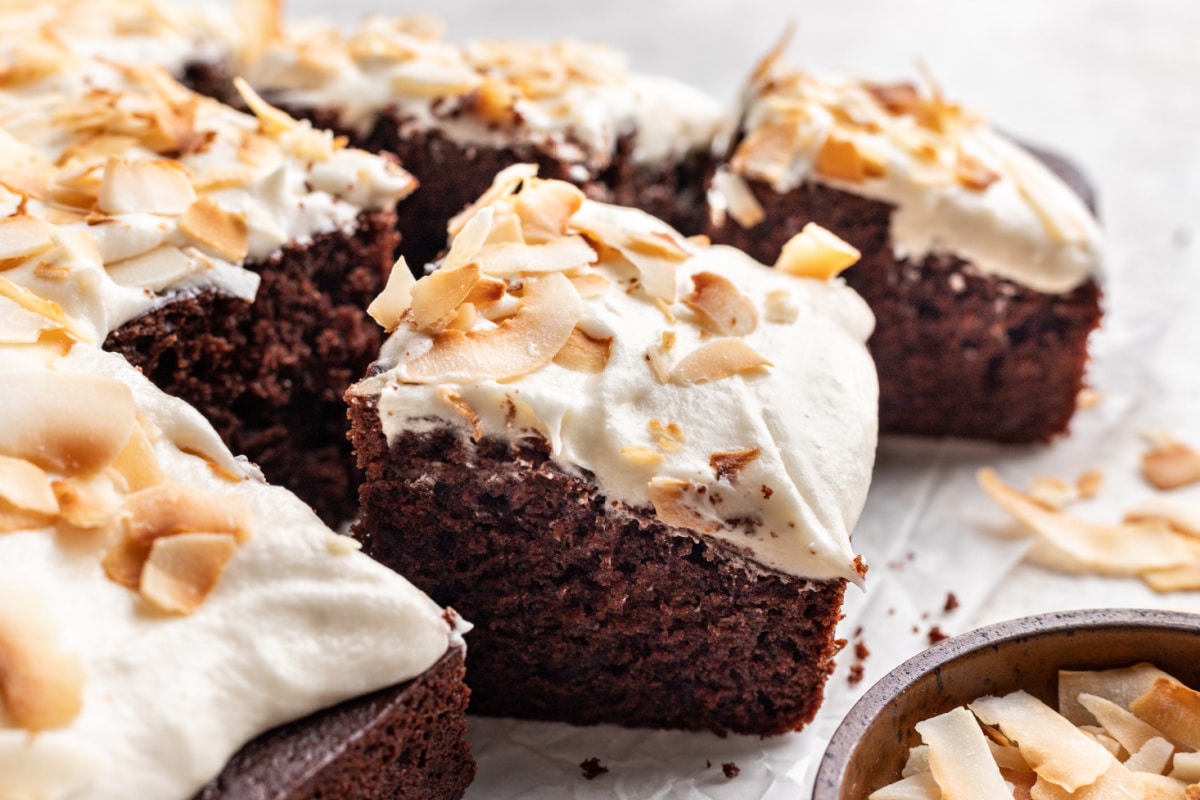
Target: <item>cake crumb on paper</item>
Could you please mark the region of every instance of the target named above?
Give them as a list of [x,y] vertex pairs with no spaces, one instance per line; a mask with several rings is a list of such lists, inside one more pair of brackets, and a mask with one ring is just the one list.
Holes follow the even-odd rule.
[[735,762],[726,762],[721,765],[723,773],[727,779],[732,779],[737,777],[740,773],[740,769]]
[[609,772],[608,768],[602,765],[597,757],[592,757],[582,761],[579,765],[585,779],[592,780],[605,773]]

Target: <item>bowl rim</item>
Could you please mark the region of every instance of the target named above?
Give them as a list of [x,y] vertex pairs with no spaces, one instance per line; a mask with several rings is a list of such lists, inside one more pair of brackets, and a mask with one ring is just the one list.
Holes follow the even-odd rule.
[[1084,628],[1097,631],[1126,628],[1147,628],[1185,632],[1195,634],[1200,630],[1200,614],[1190,612],[1137,608],[1094,608],[1042,613],[1006,620],[970,630],[941,641],[911,657],[876,681],[851,708],[836,728],[821,759],[814,784],[814,800],[824,798],[822,787],[839,788],[855,745],[885,708],[895,701],[919,680],[958,658],[1011,641],[1070,634]]

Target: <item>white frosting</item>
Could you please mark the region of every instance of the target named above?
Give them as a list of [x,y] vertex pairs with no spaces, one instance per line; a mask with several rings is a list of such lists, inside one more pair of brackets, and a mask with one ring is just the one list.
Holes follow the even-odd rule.
[[[252,84],[284,105],[338,110],[342,126],[365,132],[379,113],[390,107],[403,119],[406,133],[436,128],[453,141],[494,146],[529,142],[560,158],[598,170],[610,163],[622,134],[637,133],[633,159],[648,162],[676,158],[697,150],[707,150],[723,119],[719,104],[706,94],[676,81],[629,73],[623,55],[602,46],[574,41],[551,43],[477,41],[461,46],[441,42],[422,19],[368,17],[346,35],[314,22],[295,26],[247,71]],[[486,91],[508,93],[516,118],[495,119],[472,104],[472,97],[486,85]]]
[[[785,194],[807,179],[894,205],[890,239],[897,256],[919,261],[930,253],[948,253],[974,264],[980,269],[1046,293],[1064,293],[1101,274],[1103,245],[1099,226],[1080,198],[1042,163],[976,117],[934,98],[921,98],[923,112],[941,115],[941,128],[920,123],[914,114],[887,108],[873,96],[866,81],[836,77],[823,78],[791,70],[772,57],[758,70],[747,91],[742,126],[743,141],[732,162],[734,169]],[[852,141],[859,151],[882,166],[882,173],[854,181],[828,176],[817,167],[818,156],[831,134]],[[754,156],[754,138],[773,128],[790,126],[796,131],[788,145]],[[984,187],[972,186],[955,176],[960,153],[986,169],[994,178]]]
[[[5,382],[42,369],[120,381],[132,390],[140,419],[162,433],[154,453],[172,481],[223,494],[237,494],[253,511],[253,536],[238,548],[214,590],[192,616],[159,613],[136,593],[109,580],[99,565],[109,540],[45,528],[0,534],[0,582],[7,602],[14,596],[43,609],[58,630],[58,647],[81,658],[85,678],[82,710],[68,726],[32,735],[6,721],[0,701],[0,796],[36,800],[185,800],[216,775],[236,750],[260,732],[344,700],[411,679],[435,664],[455,637],[440,608],[401,577],[340,542],[305,505],[285,490],[264,485],[249,467],[232,459],[208,424],[188,405],[164,395],[120,358],[81,344],[50,366],[20,346],[0,345],[0,371]],[[237,468],[238,480],[218,476],[206,458],[182,452],[180,446],[214,459],[224,469]],[[3,325],[0,339],[13,339],[15,326]],[[12,304],[0,300],[0,313],[8,317]]]
[[[684,245],[690,255],[677,271],[677,297],[692,292],[692,276],[703,271],[723,276],[754,302],[761,319],[744,341],[775,364],[767,369],[688,385],[658,381],[647,361],[647,351],[660,343],[664,331],[673,331],[677,340],[667,356],[673,362],[713,339],[681,302],[670,305],[674,324],[644,291],[630,287],[637,270],[610,252],[590,268],[613,283],[601,297],[585,300],[577,327],[595,339],[613,338],[607,366],[595,375],[549,363],[532,373],[506,380],[451,379],[425,384],[403,383],[395,370],[428,349],[431,337],[404,321],[385,345],[379,366],[391,371],[362,382],[350,391],[377,395],[383,430],[390,441],[403,432],[451,424],[472,431],[461,404],[477,415],[483,435],[514,439],[538,433],[549,442],[553,460],[567,472],[590,475],[606,496],[637,508],[651,507],[650,480],[661,477],[691,483],[690,509],[708,522],[706,534],[745,553],[765,568],[801,577],[859,579],[849,536],[866,496],[876,441],[877,386],[874,366],[863,344],[873,329],[873,317],[861,298],[837,279],[826,282],[795,277],[760,265],[733,248]],[[572,220],[598,222],[616,229],[680,237],[663,224],[640,212],[587,201]],[[735,477],[718,479],[710,462],[714,453],[757,448],[761,453]],[[796,311],[794,322],[772,322],[764,312],[770,292],[785,292],[772,300]],[[660,449],[651,422],[678,425],[683,441]],[[631,456],[632,449],[658,453],[662,460],[654,464]],[[458,406],[447,401],[448,392],[458,395]],[[482,320],[475,329],[484,331],[492,324]]]
[[[94,59],[73,59],[43,78],[0,90],[0,133],[10,153],[26,150],[25,159],[60,187],[77,176],[90,176],[89,191],[96,192],[113,151],[103,149],[79,150],[98,133],[121,134],[136,128],[137,115],[170,109],[195,115],[189,130],[204,143],[170,161],[183,167],[198,195],[212,200],[220,209],[245,221],[247,259],[262,261],[285,247],[305,244],[321,233],[352,231],[361,212],[389,209],[415,187],[412,177],[389,161],[357,150],[335,148],[331,137],[299,122],[294,130],[268,136],[260,133],[258,120],[210,100],[193,95],[152,70],[128,71]],[[149,213],[137,207],[101,213],[94,205],[69,214],[53,198],[26,194],[25,213],[55,222],[58,236],[71,240],[4,272],[4,276],[59,304],[97,342],[115,328],[183,292],[209,287],[248,300],[254,298],[260,278],[239,260],[199,243],[181,229],[182,208],[174,213]],[[150,136],[116,144],[116,152],[122,159],[162,162]],[[0,187],[0,209],[6,217],[18,211],[20,186]],[[107,123],[73,126],[67,121],[85,114],[108,114],[115,107]],[[132,280],[120,268],[149,258]],[[46,274],[47,259],[70,272]]]

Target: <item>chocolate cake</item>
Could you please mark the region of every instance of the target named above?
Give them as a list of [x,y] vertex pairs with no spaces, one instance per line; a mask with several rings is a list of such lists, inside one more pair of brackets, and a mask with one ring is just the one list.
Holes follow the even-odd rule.
[[716,102],[699,91],[670,80],[632,73],[625,67],[623,55],[605,47],[571,40],[548,44],[477,40],[461,46],[442,42],[438,28],[426,18],[369,16],[347,34],[320,24],[296,25],[265,46],[263,56],[248,67],[247,78],[267,99],[294,114],[349,137],[356,147],[395,154],[420,182],[421,189],[399,209],[403,253],[416,273],[446,247],[445,222],[482,193],[499,170],[516,163],[538,163],[542,176],[574,182],[592,198],[639,207],[682,228],[697,231],[703,217],[702,180],[721,113]]
[[121,357],[80,341],[81,329],[42,300],[0,277],[0,646],[0,792],[6,796],[122,799],[379,797],[460,798],[474,771],[465,737],[462,626],[406,580],[360,553],[354,542],[329,530],[291,492],[264,484],[256,469],[230,453],[197,411],[159,391]]
[[1044,441],[1066,430],[1084,381],[1088,337],[1101,318],[1099,275],[1102,248],[1097,223],[1081,199],[1044,164],[971,113],[908,84],[889,85],[809,75],[787,68],[776,51],[755,71],[745,95],[739,131],[727,161],[712,175],[709,195],[714,217],[706,232],[716,241],[729,243],[770,264],[789,237],[812,221],[838,234],[861,252],[861,262],[846,274],[846,282],[868,301],[878,321],[869,345],[880,371],[880,431],[928,436],[957,436],[1013,443]]
[[[348,445],[342,393],[376,355],[382,337],[363,309],[384,285],[398,237],[393,208],[416,184],[390,160],[348,149],[330,134],[292,120],[248,93],[258,119],[187,91],[157,67],[123,67],[62,52],[54,70],[0,91],[0,127],[15,140],[10,152],[28,175],[15,181],[9,214],[23,196],[25,212],[49,224],[35,235],[46,245],[4,274],[89,325],[91,338],[124,355],[164,389],[201,409],[231,447],[256,461],[270,479],[296,491],[332,525],[354,516],[357,477]],[[75,245],[52,248],[51,224],[69,231]],[[95,262],[62,272],[65,247],[68,260]]]
[[864,346],[872,321],[860,298],[829,274],[830,247],[815,246],[774,272],[736,251],[689,240],[642,212],[589,201],[567,183],[537,180],[529,166],[503,172],[483,199],[453,224],[456,235],[441,268],[415,284],[397,270],[371,311],[392,333],[371,376],[350,389],[352,436],[364,475],[357,535],[368,553],[407,574],[433,597],[453,604],[477,624],[468,658],[475,713],[569,721],[768,734],[797,729],[813,717],[839,644],[832,639],[845,583],[866,572],[848,538],[865,496],[875,445],[876,378]]

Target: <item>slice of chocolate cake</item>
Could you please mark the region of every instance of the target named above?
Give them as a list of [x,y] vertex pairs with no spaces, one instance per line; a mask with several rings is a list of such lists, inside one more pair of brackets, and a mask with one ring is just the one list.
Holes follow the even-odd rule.
[[247,71],[247,78],[267,99],[292,113],[348,136],[356,147],[395,154],[420,182],[422,188],[399,209],[403,254],[417,271],[446,247],[445,222],[481,194],[500,169],[521,162],[538,163],[542,176],[575,182],[592,198],[640,207],[685,229],[698,229],[703,215],[702,176],[710,160],[711,141],[723,115],[717,103],[697,90],[670,80],[629,72],[623,55],[605,47],[571,40],[552,43],[475,41],[460,46],[441,41],[439,27],[426,18],[370,16],[348,33],[317,23],[289,27]]
[[1046,440],[1066,430],[1084,380],[1088,336],[1100,321],[1101,242],[1097,223],[1082,200],[1044,164],[970,112],[907,84],[887,85],[810,75],[789,68],[776,50],[757,68],[746,90],[738,133],[727,162],[712,177],[709,195],[714,215],[708,231],[713,240],[735,245],[770,264],[790,237],[812,221],[829,229],[861,250],[861,261],[845,278],[868,301],[878,320],[870,345],[880,373],[880,431],[931,436],[958,436],[1016,443]]
[[483,199],[455,221],[453,243],[441,268],[415,283],[398,269],[371,312],[393,332],[372,375],[350,389],[352,436],[365,477],[356,534],[369,554],[404,572],[440,602],[450,602],[476,624],[469,660],[473,712],[566,721],[769,734],[800,728],[815,714],[838,644],[832,639],[845,583],[866,571],[850,548],[849,534],[865,498],[876,438],[876,380],[865,346],[872,319],[862,300],[837,279],[800,277],[809,269],[827,276],[831,250],[817,246],[774,272],[734,250],[689,240],[642,212],[589,201],[569,183],[538,180],[528,165],[504,171]]
[[231,448],[256,460],[269,478],[298,492],[332,525],[354,516],[357,477],[347,441],[342,394],[376,356],[382,337],[363,309],[383,287],[397,240],[393,207],[416,183],[390,160],[347,148],[331,134],[293,120],[248,94],[258,119],[187,91],[158,67],[125,67],[59,50],[53,69],[0,88],[0,131],[7,133],[0,218],[26,230],[27,242],[6,253],[6,278],[56,303],[89,332],[90,338],[124,355],[164,389],[191,402],[211,420]]
[[411,797],[459,798],[475,770],[465,741],[462,626],[407,581],[359,552],[355,542],[328,529],[293,494],[264,484],[256,469],[230,453],[197,411],[161,392],[119,356],[76,341],[80,331],[48,305],[0,276],[0,665],[0,794],[6,797],[185,800],[198,795],[206,800]]

